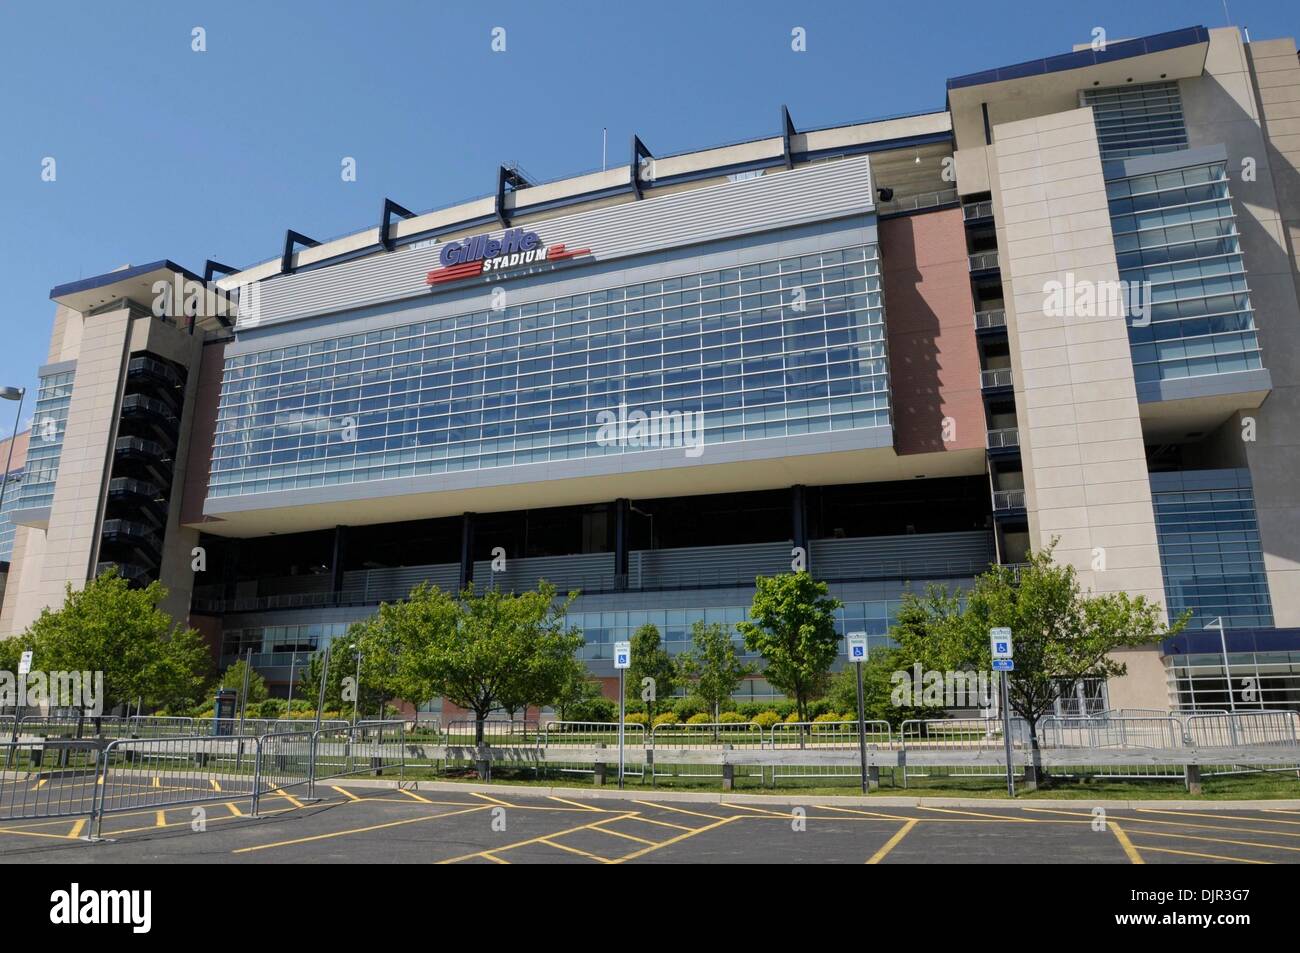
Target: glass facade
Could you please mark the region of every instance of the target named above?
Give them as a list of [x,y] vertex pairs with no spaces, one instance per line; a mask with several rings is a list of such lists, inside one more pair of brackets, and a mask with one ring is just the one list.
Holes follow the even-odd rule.
[[23,471],[19,469],[6,474],[2,503],[0,501],[0,561],[7,561],[11,559],[16,528],[10,518],[11,511],[17,509],[21,492]]
[[209,494],[218,497],[634,452],[640,447],[598,440],[601,412],[701,413],[705,444],[890,425],[878,248],[868,245],[559,298],[239,356],[225,364]]
[[[1224,163],[1216,163],[1107,181],[1111,221],[1120,274],[1130,290],[1128,324],[1135,379],[1140,383],[1260,369],[1262,364],[1239,239]],[[1134,307],[1138,287],[1147,315]]]
[[[1224,659],[1221,653],[1186,654],[1166,659],[1166,672],[1171,696],[1181,709],[1236,709],[1300,710],[1300,651],[1273,651],[1269,652],[1228,652],[1228,680],[1224,676]],[[1229,699],[1229,684],[1233,694]]]
[[1187,148],[1187,138],[1180,94],[1176,81],[1085,90],[1083,97],[1084,105],[1092,106],[1102,160],[1117,159],[1174,151]]
[[49,507],[52,503],[74,382],[75,373],[71,371],[44,376],[40,378],[23,483],[18,505],[22,509],[36,509]]
[[[735,624],[748,618],[749,604],[732,606],[668,610],[642,610],[568,613],[569,623],[582,631],[586,642],[577,657],[588,660],[610,660],[615,641],[627,641],[640,626],[651,622],[659,628],[665,650],[675,656],[692,647],[691,628],[696,621],[721,624],[725,630],[735,632]],[[255,665],[288,665],[290,653],[313,653],[347,632],[348,622],[330,622],[250,627],[224,630],[221,652],[224,665],[251,650]],[[867,632],[869,652],[892,643],[887,634],[901,603],[899,599],[848,602],[836,612],[836,627],[842,636],[849,632]],[[734,639],[739,655],[752,659],[756,657],[745,650],[741,636],[736,632]]]
[[1219,616],[1226,628],[1260,628],[1274,625],[1249,471],[1241,470],[1207,471],[1215,476],[1209,479],[1192,470],[1185,474],[1153,474],[1152,495],[1167,605],[1171,619],[1190,608],[1193,612],[1187,631],[1198,631]]

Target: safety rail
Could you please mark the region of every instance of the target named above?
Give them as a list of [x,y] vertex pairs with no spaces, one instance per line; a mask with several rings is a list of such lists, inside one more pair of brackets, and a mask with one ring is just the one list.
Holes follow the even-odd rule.
[[698,723],[659,724],[652,727],[650,734],[650,748],[656,751],[661,748],[672,750],[717,750],[741,746],[761,748],[766,744],[762,727],[751,722],[708,722]]
[[1189,745],[1216,748],[1221,747],[1297,745],[1300,714],[1290,710],[1256,710],[1211,714],[1203,713],[1191,714],[1186,719],[1186,740]]
[[[542,749],[566,747],[602,747],[617,746],[620,726],[616,722],[553,721],[542,726]],[[638,723],[624,723],[624,743],[626,747],[645,748],[647,736],[646,726]]]
[[858,749],[860,733],[869,747],[893,750],[894,740],[889,723],[882,720],[865,721],[865,732],[860,732],[860,723],[856,721],[779,722],[770,727],[767,745],[770,750],[813,749]]
[[515,747],[540,745],[542,735],[540,722],[525,720],[490,720],[478,721],[470,719],[448,721],[443,744],[450,746],[468,747],[482,745]]
[[1040,748],[1081,748],[1168,749],[1182,747],[1184,740],[1183,724],[1176,717],[1166,714],[1157,716],[1132,716],[1110,717],[1049,715],[1040,720],[1038,727]]

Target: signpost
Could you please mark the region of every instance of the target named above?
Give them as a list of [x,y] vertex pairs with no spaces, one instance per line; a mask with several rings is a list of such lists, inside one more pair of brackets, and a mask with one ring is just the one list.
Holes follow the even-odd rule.
[[629,641],[622,641],[614,643],[614,666],[619,676],[619,714],[618,737],[619,756],[618,771],[618,785],[621,790],[624,786],[625,720],[625,698],[624,671],[630,667],[631,646]]
[[849,661],[855,665],[857,698],[859,749],[860,753],[861,785],[864,794],[868,793],[869,787],[865,733],[865,720],[862,666],[868,656],[866,632],[852,632],[847,635],[847,653]]
[[1001,673],[1001,705],[1003,718],[1004,747],[1006,762],[1006,774],[1008,793],[1010,797],[1015,797],[1011,739],[1009,690],[1007,672],[1014,671],[1014,661],[1011,629],[1006,627],[990,628],[990,644],[993,670]]

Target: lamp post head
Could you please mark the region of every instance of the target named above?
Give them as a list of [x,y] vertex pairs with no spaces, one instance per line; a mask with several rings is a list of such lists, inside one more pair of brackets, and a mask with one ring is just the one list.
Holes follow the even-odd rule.
[[6,386],[0,388],[0,397],[6,400],[15,401],[20,400],[25,394],[25,388],[19,387]]

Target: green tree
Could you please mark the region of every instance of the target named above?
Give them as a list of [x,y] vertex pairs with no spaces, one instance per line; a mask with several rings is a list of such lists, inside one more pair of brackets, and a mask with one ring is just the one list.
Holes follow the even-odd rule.
[[720,718],[722,705],[729,700],[744,679],[756,670],[754,665],[740,662],[733,641],[720,624],[697,621],[692,626],[693,648],[678,657],[679,669],[684,679],[692,683],[693,693],[703,699],[710,709],[715,723]]
[[[903,697],[894,691],[897,686],[896,672],[903,672],[911,679],[913,660],[900,648],[876,648],[862,665],[864,713],[866,721],[885,721],[895,730],[908,719],[944,718],[945,710],[941,707],[895,703]],[[847,714],[857,718],[857,688],[855,665],[851,664],[833,677],[828,693],[828,700],[836,713]]]
[[585,718],[578,718],[576,713],[586,713],[592,711],[599,703],[595,700],[604,698],[601,683],[589,676],[585,665],[575,657],[574,662],[578,663],[572,667],[563,681],[555,699],[554,704],[559,720],[589,720]]
[[197,631],[180,626],[158,606],[168,594],[157,580],[144,588],[133,588],[112,568],[77,590],[67,585],[64,604],[57,609],[45,608],[19,640],[22,646],[35,651],[35,666],[46,671],[86,671],[103,673],[105,707],[142,701],[147,708],[192,706],[199,699],[212,668],[211,654]]
[[897,627],[894,634],[904,651],[936,670],[991,670],[990,628],[1009,627],[1012,631],[1016,668],[1008,677],[1010,708],[1027,722],[1035,771],[1041,771],[1037,724],[1061,696],[1072,694],[1081,680],[1125,675],[1127,666],[1112,655],[1116,650],[1152,644],[1183,630],[1191,612],[1166,626],[1162,606],[1143,597],[1118,592],[1097,595],[1083,591],[1073,566],[1055,564],[1050,546],[1030,555],[1028,564],[1018,569],[997,565],[978,577],[964,601],[945,587],[930,587],[924,597],[905,595],[903,609],[909,624]]
[[[651,723],[661,707],[659,699],[670,699],[677,687],[677,668],[673,660],[663,647],[659,630],[653,623],[646,623],[637,629],[630,641],[631,656],[624,683],[625,697],[629,700],[643,700]],[[646,679],[653,680],[647,684]]]
[[251,670],[245,659],[241,658],[226,669],[218,679],[216,688],[232,689],[242,694],[245,671],[249,669],[248,698],[239,700],[246,713],[250,704],[258,704],[267,699],[269,695],[264,677],[255,670]]
[[807,720],[808,703],[825,685],[828,672],[838,653],[839,637],[834,628],[834,613],[843,603],[829,596],[827,583],[817,581],[806,571],[771,577],[758,576],[749,620],[738,624],[748,649],[759,654],[767,662],[763,673],[771,685],[794,699],[801,722]]
[[552,705],[573,673],[573,657],[583,640],[576,630],[566,627],[566,612],[576,593],[559,603],[554,585],[543,582],[536,591],[514,594],[491,589],[477,593],[471,585],[456,598],[433,587],[419,586],[406,601],[383,606],[373,623],[397,660],[393,675],[399,696],[411,700],[442,696],[475,714],[477,743],[483,740],[483,722],[494,709]]

